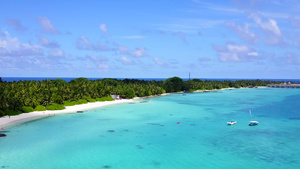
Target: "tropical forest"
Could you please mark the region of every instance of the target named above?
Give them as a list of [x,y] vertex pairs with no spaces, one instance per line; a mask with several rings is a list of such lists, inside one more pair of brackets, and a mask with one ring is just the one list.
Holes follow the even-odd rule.
[[178,77],[174,77],[159,81],[152,80],[152,81],[132,79],[110,79],[110,78],[95,80],[90,80],[86,78],[80,78],[74,79],[69,82],[61,79],[37,81],[32,80],[8,82],[4,81],[0,78],[0,117],[5,116],[11,116],[35,111],[56,110],[60,110],[65,108],[65,106],[71,106],[79,104],[84,104],[89,102],[104,101],[113,101],[112,95],[117,95],[121,98],[125,98],[129,99],[137,97],[145,97],[159,95],[166,93],[181,92],[193,92],[199,90],[210,90],[228,88],[235,88],[261,86],[265,86],[272,83],[280,83],[280,82],[256,80],[219,81],[194,79],[185,81]]

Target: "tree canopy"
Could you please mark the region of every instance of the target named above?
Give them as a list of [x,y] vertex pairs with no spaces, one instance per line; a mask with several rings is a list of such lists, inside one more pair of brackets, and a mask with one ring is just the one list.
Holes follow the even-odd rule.
[[242,87],[246,87],[250,85],[255,86],[265,86],[268,84],[275,83],[270,81],[252,80],[228,81],[212,81],[196,79],[185,81],[178,77],[173,77],[163,81],[149,81],[133,79],[126,79],[122,80],[114,79],[90,80],[86,78],[80,78],[74,79],[68,82],[62,79],[35,81],[24,81],[4,82],[0,77],[0,116],[19,114],[23,112],[29,112],[34,110],[38,110],[42,111],[46,109],[61,109],[65,106],[97,101],[112,100],[111,95],[118,95],[122,98],[128,98],[141,97],[155,95],[159,95],[168,92],[177,92],[187,90],[193,91],[196,90],[209,90],[233,87],[237,88]]

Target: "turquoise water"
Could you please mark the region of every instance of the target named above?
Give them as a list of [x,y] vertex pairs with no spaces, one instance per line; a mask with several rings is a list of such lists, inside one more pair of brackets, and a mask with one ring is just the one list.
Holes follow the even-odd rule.
[[[24,123],[19,126],[15,125],[5,128],[7,137],[0,138],[0,168],[17,169],[103,169],[105,165],[113,169],[154,169],[158,168],[165,169],[221,169],[246,169],[250,168],[281,169],[300,168],[300,89],[293,89],[257,88],[259,89],[237,89],[206,93],[177,94],[161,97],[153,98],[147,103],[137,103],[121,104],[88,111],[84,113],[59,115]],[[259,120],[259,126],[247,126],[250,120]],[[226,122],[233,119],[238,123],[232,126],[227,126]],[[252,118],[249,112],[250,108],[252,113]]]

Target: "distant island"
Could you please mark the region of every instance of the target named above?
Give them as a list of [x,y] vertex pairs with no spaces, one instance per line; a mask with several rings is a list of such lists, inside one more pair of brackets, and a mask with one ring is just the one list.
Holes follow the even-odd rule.
[[61,79],[37,81],[32,80],[8,82],[4,81],[0,78],[0,117],[17,115],[23,113],[27,113],[35,111],[56,110],[61,110],[65,108],[64,106],[69,106],[99,101],[111,101],[115,99],[111,96],[118,96],[118,98],[128,98],[152,96],[175,92],[192,92],[200,90],[210,90],[228,88],[255,87],[256,86],[266,86],[269,84],[278,84],[281,82],[257,80],[241,80],[233,81],[227,80],[221,81],[193,79],[191,80],[185,81],[178,77],[173,77],[165,80],[157,81],[149,81],[133,79],[127,79],[121,80],[108,78],[99,80],[90,80],[86,78],[80,78],[74,79],[69,82]]

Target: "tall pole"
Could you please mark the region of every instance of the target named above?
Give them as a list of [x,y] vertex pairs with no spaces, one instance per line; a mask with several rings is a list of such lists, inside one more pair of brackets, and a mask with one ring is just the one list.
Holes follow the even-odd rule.
[[190,79],[190,71],[189,73],[189,81]]

